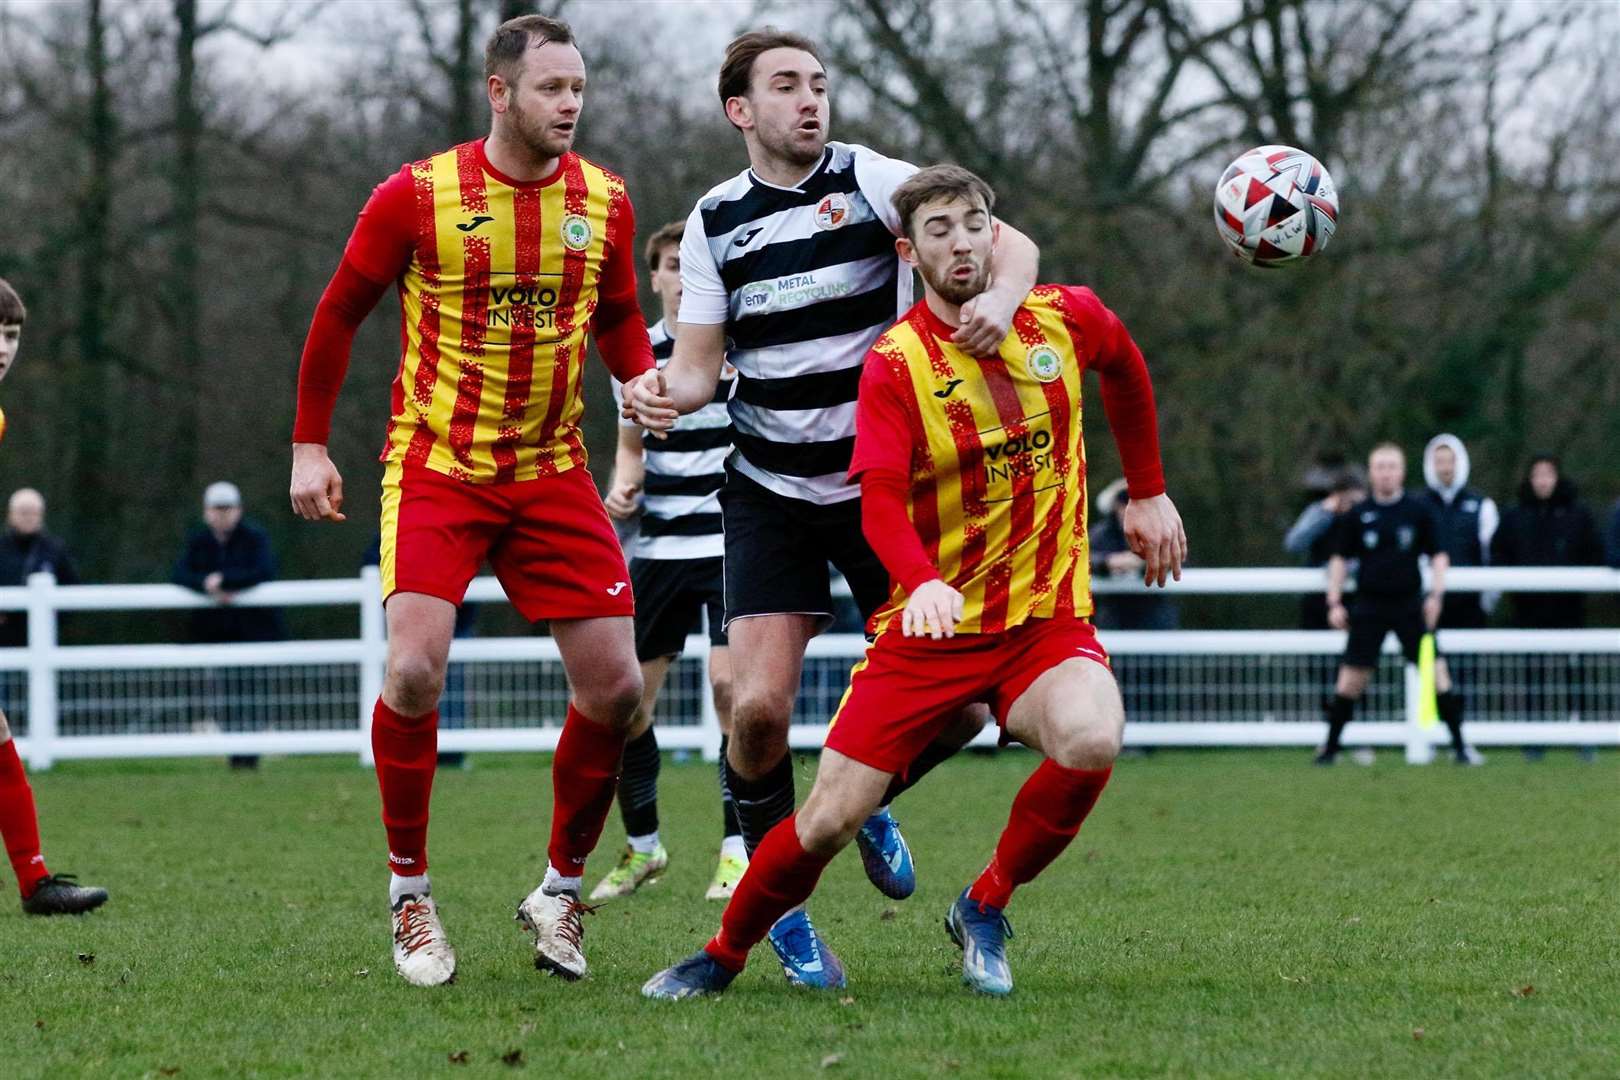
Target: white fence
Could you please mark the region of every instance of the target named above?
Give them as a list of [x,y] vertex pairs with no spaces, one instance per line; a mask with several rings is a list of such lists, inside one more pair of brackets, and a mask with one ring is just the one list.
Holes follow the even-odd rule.
[[[369,715],[382,685],[386,642],[376,569],[368,568],[358,578],[272,583],[236,597],[246,606],[343,606],[359,610],[359,636],[338,640],[211,645],[64,646],[58,643],[59,614],[101,611],[157,611],[211,606],[213,602],[173,585],[57,586],[48,575],[37,575],[24,587],[0,588],[0,610],[28,613],[27,648],[0,649],[0,697],[27,761],[39,770],[59,759],[344,752],[370,764]],[[1345,638],[1339,631],[1108,631],[1104,636],[1127,700],[1129,746],[1313,746],[1322,737],[1321,712]],[[1480,745],[1620,745],[1620,629],[1557,631],[1444,631],[1440,638],[1469,703],[1468,736]],[[447,751],[554,750],[568,694],[555,643],[544,636],[456,639],[441,717],[440,748]],[[1416,671],[1404,669],[1390,640],[1379,675],[1345,738],[1348,744],[1402,746],[1409,761],[1428,761],[1445,731],[1418,723]],[[720,735],[706,691],[706,641],[693,637],[660,702],[660,745],[715,755]],[[816,747],[865,641],[857,634],[828,634],[812,641],[790,741],[798,748]],[[1620,572],[1604,569],[1468,568],[1451,571],[1451,591],[1620,592]],[[1191,569],[1165,595],[1298,594],[1322,589],[1322,575],[1313,569]],[[498,582],[482,577],[469,589],[469,601],[504,601]],[[1097,581],[1099,594],[1140,592],[1136,582]]]

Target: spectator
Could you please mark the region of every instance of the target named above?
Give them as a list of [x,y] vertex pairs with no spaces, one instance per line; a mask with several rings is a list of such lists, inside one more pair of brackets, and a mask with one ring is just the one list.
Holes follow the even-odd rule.
[[[40,572],[52,573],[60,585],[78,584],[80,579],[63,541],[44,529],[46,503],[39,492],[31,488],[20,488],[10,496],[5,533],[0,539],[0,586],[24,585],[30,575]],[[22,612],[0,612],[0,647],[20,647],[27,645],[27,614]]]
[[[1324,477],[1327,491],[1306,506],[1286,535],[1283,544],[1285,551],[1300,557],[1306,567],[1321,567],[1326,565],[1332,553],[1333,539],[1333,523],[1338,516],[1363,500],[1366,494],[1365,482],[1358,471],[1349,467],[1343,467]],[[1317,591],[1302,595],[1300,606],[1300,628],[1306,630],[1326,630],[1328,626],[1325,596]]]
[[[1493,561],[1506,566],[1600,566],[1603,554],[1594,516],[1578,499],[1575,484],[1561,474],[1560,460],[1552,454],[1535,455],[1519,491],[1519,503],[1505,514],[1493,548]],[[1586,713],[1587,682],[1579,655],[1541,654],[1528,658],[1525,683],[1526,711],[1575,718]],[[1581,628],[1586,623],[1585,594],[1571,593],[1514,593],[1509,596],[1511,626],[1529,629]],[[1526,746],[1525,757],[1537,761],[1545,751],[1541,746]],[[1588,761],[1595,757],[1592,748],[1582,747],[1579,754]]]
[[[1519,492],[1519,503],[1505,514],[1492,549],[1493,562],[1513,566],[1601,566],[1603,558],[1594,516],[1578,499],[1575,484],[1562,475],[1558,457],[1544,453],[1533,458]],[[1578,592],[1562,593],[1515,593],[1509,596],[1513,626],[1521,628],[1556,628],[1581,627],[1585,621],[1585,595]]]
[[[191,640],[200,643],[252,642],[281,640],[285,635],[279,609],[235,605],[235,594],[276,578],[276,563],[266,532],[244,519],[240,492],[234,484],[222,481],[209,485],[204,494],[204,526],[194,529],[187,538],[185,550],[174,568],[173,582],[210,596],[215,605],[192,611]],[[225,731],[261,730],[266,726],[268,685],[262,674],[251,669],[226,669],[212,673],[211,680]],[[231,768],[257,768],[258,755],[231,755]]]
[[[1424,451],[1423,472],[1427,488],[1417,496],[1431,508],[1438,526],[1440,547],[1448,554],[1451,567],[1486,565],[1490,560],[1491,545],[1500,523],[1499,511],[1493,500],[1467,485],[1470,474],[1470,459],[1465,445],[1453,434],[1440,434],[1430,440]],[[1453,591],[1447,596],[1440,620],[1440,628],[1474,629],[1486,626],[1487,608],[1480,593]]]
[[[1099,517],[1089,530],[1090,564],[1093,575],[1120,578],[1140,578],[1144,562],[1130,548],[1124,536],[1120,513],[1129,501],[1124,477],[1105,486],[1095,499]],[[1108,594],[1096,596],[1093,621],[1098,628],[1125,630],[1174,630],[1180,621],[1175,603],[1156,594],[1130,595]]]

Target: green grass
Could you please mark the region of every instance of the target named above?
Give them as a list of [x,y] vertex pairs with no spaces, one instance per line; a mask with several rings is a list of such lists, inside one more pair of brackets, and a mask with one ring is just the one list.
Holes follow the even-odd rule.
[[[790,990],[766,949],[723,999],[673,1004],[643,1002],[636,989],[651,972],[695,950],[714,928],[720,909],[701,900],[719,836],[711,766],[667,763],[661,780],[671,871],[645,894],[606,907],[587,924],[591,979],[571,985],[538,975],[511,911],[541,873],[549,811],[549,760],[488,755],[438,778],[432,848],[436,893],[461,960],[458,984],[434,992],[407,987],[391,972],[375,780],[348,760],[270,760],[258,775],[229,774],[220,761],[66,765],[34,778],[51,866],[111,887],[112,903],[86,919],[27,919],[13,906],[0,915],[0,1073],[9,1076],[479,1075],[796,1077],[1613,1076],[1620,1072],[1620,779],[1612,752],[1589,766],[1557,752],[1536,766],[1499,751],[1486,769],[1408,768],[1386,753],[1374,769],[1311,770],[1303,752],[1206,753],[1127,759],[1073,848],[1013,902],[1015,995],[1007,1001],[977,999],[959,985],[958,955],[939,926],[945,904],[985,862],[1030,756],[965,757],[946,765],[898,805],[921,869],[917,896],[893,905],[869,887],[852,852],[833,863],[811,910],[851,974],[846,995]],[[590,872],[605,872],[621,839],[616,817]]]

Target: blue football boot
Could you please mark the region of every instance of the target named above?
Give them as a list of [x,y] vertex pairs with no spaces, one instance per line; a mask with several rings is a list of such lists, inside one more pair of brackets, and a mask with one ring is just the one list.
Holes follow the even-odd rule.
[[1012,978],[1005,954],[1005,940],[1013,936],[1012,929],[1001,909],[970,900],[965,889],[948,910],[944,925],[952,939],[963,951],[963,981],[977,992],[1004,997],[1012,991]]
[[910,896],[916,888],[916,877],[912,856],[898,823],[886,809],[881,809],[868,818],[857,833],[857,844],[867,877],[880,892],[891,899],[902,900]]
[[729,986],[737,974],[720,964],[705,951],[700,951],[693,956],[653,976],[643,985],[641,992],[644,997],[656,1000],[680,1000],[691,997],[720,994]]
[[847,984],[840,959],[821,941],[803,908],[788,912],[770,930],[768,938],[782,965],[785,976],[793,985],[819,989],[842,989]]

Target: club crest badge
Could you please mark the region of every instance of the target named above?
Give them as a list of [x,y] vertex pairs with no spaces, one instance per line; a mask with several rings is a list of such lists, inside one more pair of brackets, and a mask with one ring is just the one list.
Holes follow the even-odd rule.
[[574,251],[582,251],[589,247],[592,239],[592,228],[586,217],[572,213],[562,219],[560,230],[562,241],[567,248]]
[[1062,360],[1054,349],[1043,345],[1030,350],[1027,356],[1027,366],[1032,376],[1044,384],[1055,381],[1062,377]]
[[844,194],[834,192],[822,198],[815,208],[814,217],[817,228],[827,232],[841,227],[849,220],[850,208],[848,200]]

